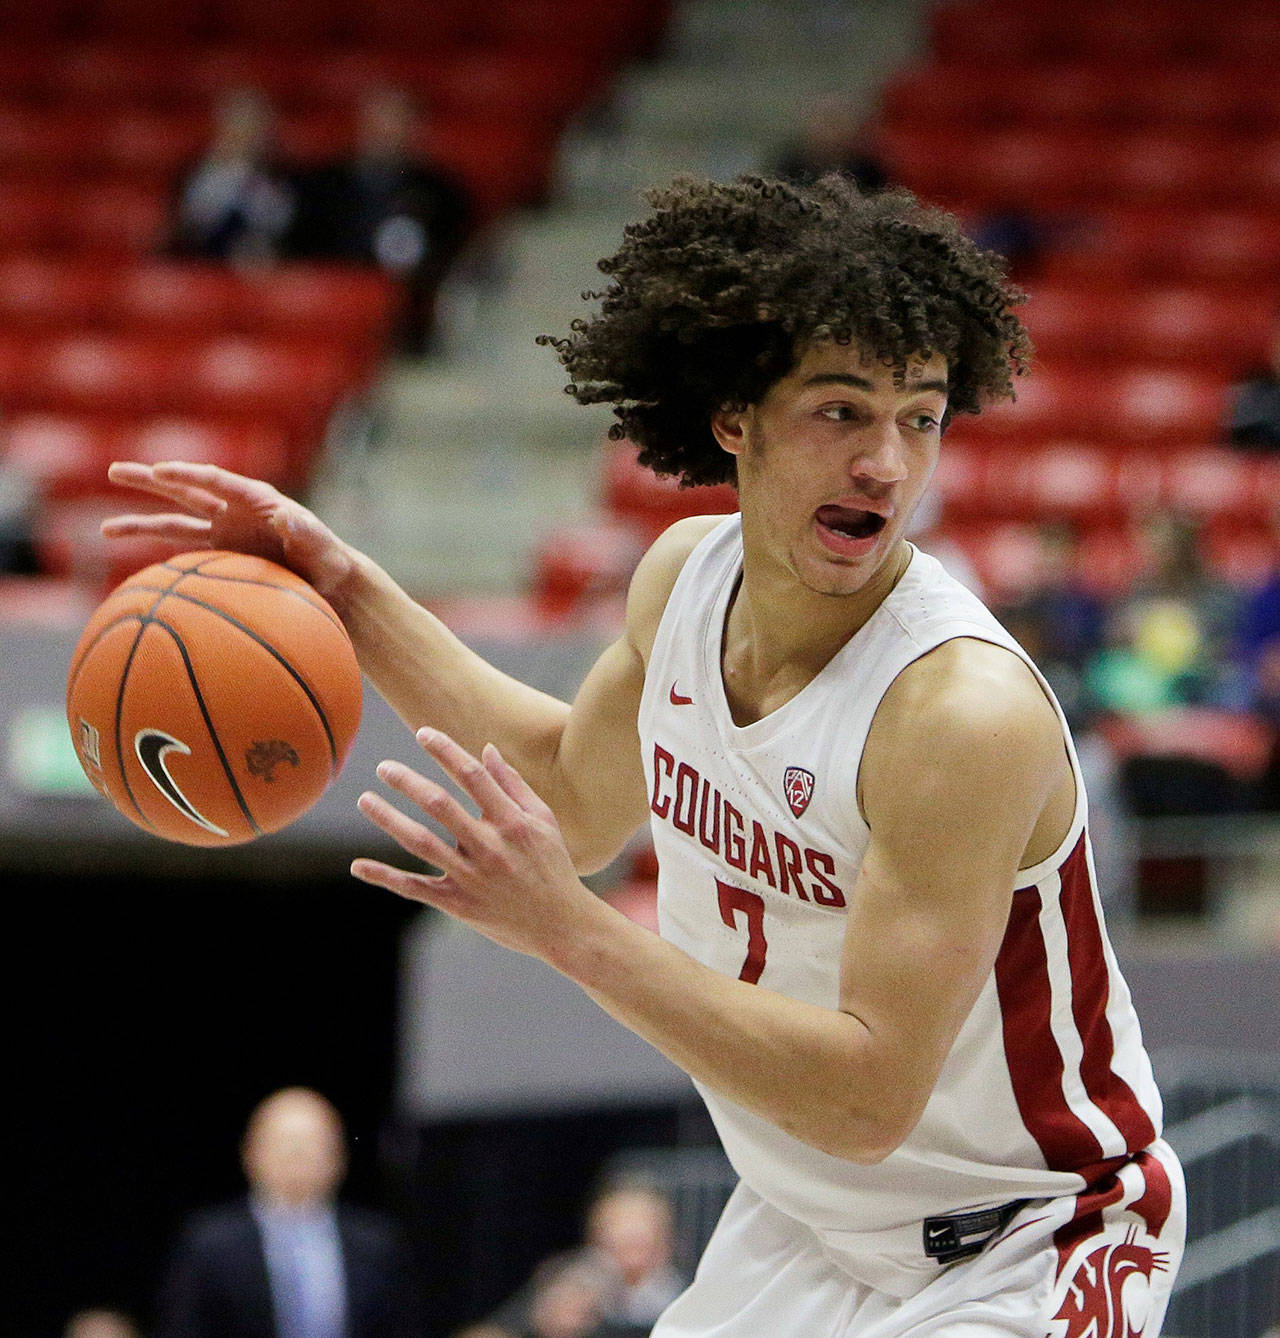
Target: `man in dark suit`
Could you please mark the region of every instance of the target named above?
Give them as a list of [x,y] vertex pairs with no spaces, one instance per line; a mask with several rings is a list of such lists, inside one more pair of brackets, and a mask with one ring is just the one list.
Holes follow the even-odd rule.
[[415,145],[422,117],[406,94],[395,88],[368,89],[358,108],[354,153],[320,166],[297,179],[298,207],[285,247],[293,257],[306,260],[332,260],[380,268],[401,282],[403,300],[397,339],[400,351],[416,358],[429,350],[436,288],[467,239],[472,221],[472,205],[464,186],[449,172],[424,157]]
[[248,1198],[195,1215],[184,1231],[163,1284],[158,1311],[158,1338],[416,1338],[420,1331],[409,1262],[391,1227],[380,1216],[337,1202],[336,1193],[346,1168],[344,1131],[339,1114],[325,1098],[307,1089],[293,1088],[274,1093],[254,1109],[242,1145],[242,1162],[250,1188]]

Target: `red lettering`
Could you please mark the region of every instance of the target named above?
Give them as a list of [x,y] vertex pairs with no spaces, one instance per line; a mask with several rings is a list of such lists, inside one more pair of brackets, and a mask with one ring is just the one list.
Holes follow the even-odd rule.
[[753,820],[753,838],[749,871],[751,877],[756,878],[763,872],[769,885],[776,888],[777,884],[770,855],[768,839],[760,822]]
[[694,835],[695,811],[699,779],[699,773],[686,763],[680,763],[676,775],[676,792],[675,805],[671,819],[674,826],[688,835]]
[[745,830],[742,815],[725,799],[723,805],[725,836],[725,845],[724,856],[727,862],[736,869],[746,872]]
[[791,895],[793,883],[795,892],[801,900],[809,901],[808,893],[801,880],[803,869],[801,851],[797,844],[781,832],[775,832],[775,848],[777,857],[780,889],[784,894]]
[[[705,778],[702,782],[700,797],[698,836],[703,846],[715,853],[719,850],[721,820],[721,796],[719,790],[712,787]],[[708,809],[713,813],[713,825],[709,836],[707,829]]]
[[669,796],[660,796],[660,787],[663,770],[668,777],[673,776],[675,761],[674,756],[655,742],[654,749],[654,779],[653,794],[651,798],[651,809],[658,817],[666,818],[671,804]]
[[756,985],[764,969],[767,947],[763,926],[765,906],[764,899],[754,892],[727,884],[717,878],[718,899],[722,921],[731,929],[736,928],[736,912],[741,912],[746,920],[748,932],[748,948],[745,960],[739,974],[739,980]]
[[843,908],[847,903],[841,888],[830,879],[835,872],[834,859],[825,853],[806,848],[804,853],[808,870],[819,882],[811,886],[815,902],[825,906]]

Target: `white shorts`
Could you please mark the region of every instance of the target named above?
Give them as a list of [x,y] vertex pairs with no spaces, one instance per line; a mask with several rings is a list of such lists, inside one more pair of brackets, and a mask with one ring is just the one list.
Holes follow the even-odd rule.
[[705,1252],[691,1287],[667,1309],[653,1330],[653,1338],[1157,1338],[1182,1254],[1185,1230],[1185,1192],[1180,1165],[1162,1139],[1074,1197],[1029,1200],[980,1253],[941,1268],[918,1292],[902,1301],[857,1282],[830,1257],[812,1231],[768,1204],[743,1184],[735,1190]]

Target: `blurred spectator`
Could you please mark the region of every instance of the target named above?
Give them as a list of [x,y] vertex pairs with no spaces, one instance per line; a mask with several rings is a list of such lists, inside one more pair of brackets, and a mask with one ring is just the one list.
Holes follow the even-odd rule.
[[1249,598],[1242,621],[1240,647],[1249,706],[1275,730],[1268,766],[1257,787],[1256,806],[1268,812],[1280,811],[1280,568]]
[[780,150],[769,167],[770,174],[798,184],[809,184],[828,172],[840,172],[851,177],[865,193],[883,190],[890,182],[880,160],[871,128],[857,108],[841,98],[831,97],[820,101],[807,116],[794,140]]
[[71,1317],[64,1332],[64,1338],[139,1338],[139,1331],[130,1318],[121,1312],[107,1309],[90,1309],[81,1311]]
[[1237,592],[1205,570],[1200,549],[1198,525],[1183,517],[1159,512],[1144,527],[1150,569],[1131,595],[1113,607],[1108,625],[1108,645],[1092,658],[1086,673],[1086,688],[1099,708],[1123,711],[1153,710],[1176,704],[1214,704],[1228,678],[1229,653],[1237,633],[1241,606]]
[[466,239],[473,209],[459,182],[414,151],[410,142],[419,116],[406,94],[390,87],[369,91],[359,106],[355,151],[350,157],[323,165],[299,180],[299,210],[288,245],[296,258],[334,260],[380,267],[402,281],[405,299],[398,341],[401,351],[415,357],[429,350],[436,288]]
[[1273,328],[1270,361],[1269,365],[1260,367],[1233,388],[1228,401],[1228,415],[1224,430],[1230,443],[1244,448],[1268,451],[1280,449],[1280,318]]
[[584,1246],[576,1250],[544,1261],[528,1284],[506,1303],[486,1322],[510,1338],[561,1338],[547,1326],[553,1317],[567,1321],[575,1313],[585,1323],[591,1316],[588,1293],[595,1288],[594,1318],[583,1333],[593,1338],[643,1338],[664,1309],[685,1287],[686,1281],[672,1263],[673,1209],[665,1195],[645,1184],[620,1184],[603,1190],[588,1209]]
[[1105,604],[1082,581],[1079,568],[1079,537],[1071,524],[1048,520],[1037,527],[1035,561],[1026,586],[1016,601],[998,610],[1001,619],[1033,659],[1053,689],[1073,726],[1082,727],[1087,724],[1088,712],[1081,687],[1086,666],[1103,645],[1107,614]]
[[158,1333],[163,1338],[413,1338],[422,1331],[412,1294],[408,1260],[389,1224],[380,1216],[335,1201],[347,1162],[341,1117],[327,1099],[308,1089],[290,1088],[269,1096],[251,1114],[242,1145],[242,1164],[251,1189],[248,1198],[195,1216],[184,1232],[161,1290]]
[[204,157],[189,171],[180,186],[171,248],[179,255],[246,264],[267,264],[278,258],[281,242],[294,216],[295,200],[288,176],[276,160],[273,138],[273,112],[264,97],[252,89],[229,90],[216,106],[212,141]]
[[37,491],[31,480],[0,462],[0,574],[30,575],[36,573],[39,567],[35,546]]
[[552,1261],[541,1266],[533,1277],[526,1325],[519,1338],[603,1338],[600,1332],[608,1283],[604,1275],[582,1261]]
[[1037,277],[1044,253],[1049,243],[1045,224],[1028,210],[1014,203],[1008,203],[979,217],[970,228],[974,241],[983,249],[996,252],[1005,258],[1010,276],[1018,282],[1030,281]]

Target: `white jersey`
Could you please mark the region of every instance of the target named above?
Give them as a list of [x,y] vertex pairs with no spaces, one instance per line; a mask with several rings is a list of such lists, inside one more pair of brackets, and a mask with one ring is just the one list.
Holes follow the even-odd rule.
[[[906,666],[949,638],[975,637],[1028,657],[979,600],[918,550],[892,593],[823,670],[790,701],[760,720],[738,727],[729,711],[721,672],[722,629],[743,565],[740,517],[727,518],[694,549],[677,580],[660,623],[647,673],[639,718],[658,864],[661,935],[717,971],[816,1005],[837,1008],[846,913],[870,836],[855,799],[860,760],[874,714],[887,689]],[[860,1165],[817,1150],[714,1091],[701,1089],[735,1171],[763,1199],[815,1231],[825,1248],[858,1280],[903,1297],[938,1271],[921,1249],[921,1219],[1026,1199],[1076,1195],[1109,1162],[1150,1145],[1160,1132],[1162,1108],[1131,1002],[1103,928],[1087,833],[1084,788],[1065,720],[1055,701],[1076,780],[1077,802],[1069,832],[1054,855],[1018,875],[1008,927],[993,971],[959,1033],[917,1128],[879,1165]]]

